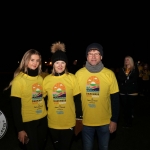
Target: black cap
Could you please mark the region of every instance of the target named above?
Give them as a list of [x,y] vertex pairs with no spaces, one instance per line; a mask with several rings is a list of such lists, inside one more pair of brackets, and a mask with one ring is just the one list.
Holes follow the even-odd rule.
[[98,50],[99,51],[101,56],[103,57],[103,48],[100,44],[96,43],[93,43],[89,45],[86,50],[86,58],[87,56],[89,51],[92,50]]
[[57,61],[64,61],[67,65],[68,61],[67,56],[65,52],[65,44],[60,42],[61,41],[54,43],[53,43],[51,47],[51,51],[53,54],[51,60],[52,60],[52,64],[53,64]]
[[52,59],[52,64],[53,64],[57,61],[64,61],[67,65],[68,61],[67,57],[65,53],[66,52],[64,52],[61,50],[57,50],[52,56],[51,61]]

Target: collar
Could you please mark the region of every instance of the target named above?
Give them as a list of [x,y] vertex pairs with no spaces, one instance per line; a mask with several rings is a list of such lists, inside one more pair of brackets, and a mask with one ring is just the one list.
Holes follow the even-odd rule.
[[60,76],[64,74],[66,72],[64,71],[61,73],[56,73],[55,71],[55,76]]
[[27,73],[25,74],[28,74],[30,76],[37,76],[38,74],[38,68],[34,69],[36,70],[29,69],[31,68],[27,68]]

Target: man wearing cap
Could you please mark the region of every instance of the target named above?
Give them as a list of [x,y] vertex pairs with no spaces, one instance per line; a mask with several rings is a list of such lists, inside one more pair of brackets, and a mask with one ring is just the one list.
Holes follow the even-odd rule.
[[83,147],[84,150],[92,150],[94,141],[95,133],[96,132],[98,139],[99,149],[102,150],[108,150],[108,146],[109,142],[110,134],[116,131],[119,112],[119,90],[117,81],[114,72],[109,69],[105,67],[104,66],[102,62],[103,54],[103,48],[100,44],[96,43],[93,43],[88,46],[86,50],[86,54],[87,60],[85,66],[77,71],[75,75],[76,75],[80,88],[81,91],[83,115],[83,127],[82,131]]

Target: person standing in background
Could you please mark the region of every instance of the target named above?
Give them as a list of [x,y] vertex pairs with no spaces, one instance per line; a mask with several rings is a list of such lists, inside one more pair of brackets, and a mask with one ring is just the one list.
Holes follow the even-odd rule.
[[143,69],[143,62],[139,61],[138,60],[137,66],[139,71],[138,84],[138,90],[139,88],[138,95],[141,96],[145,96],[143,95],[142,86],[143,86],[142,83]]
[[148,96],[149,95],[150,87],[150,71],[148,63],[144,63],[142,73],[142,90],[143,96]]
[[137,103],[138,93],[138,83],[139,73],[138,69],[134,63],[134,61],[132,57],[130,56],[126,56],[124,59],[124,65],[123,67],[119,69],[118,76],[118,80],[120,93],[121,101],[123,112],[123,119],[124,123],[123,126],[124,128],[128,128],[132,127],[132,120],[134,116],[134,112],[136,101]]

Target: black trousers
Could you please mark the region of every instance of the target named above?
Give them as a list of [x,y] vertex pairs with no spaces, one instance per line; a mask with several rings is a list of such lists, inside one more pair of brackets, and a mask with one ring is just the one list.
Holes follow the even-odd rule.
[[66,129],[55,129],[49,128],[50,136],[52,140],[55,150],[69,150],[71,149],[72,141],[73,143],[74,132],[74,128]]
[[138,96],[136,95],[120,95],[121,99],[121,103],[123,112],[123,116],[124,126],[129,127],[133,126],[132,125],[132,120],[133,120],[132,116],[134,115],[135,107],[137,100]]
[[48,126],[47,121],[47,117],[44,117],[44,118],[37,120],[24,123],[24,129],[26,132],[29,138],[29,140],[28,144],[26,144],[23,146],[25,150],[44,150],[46,145],[47,136]]

